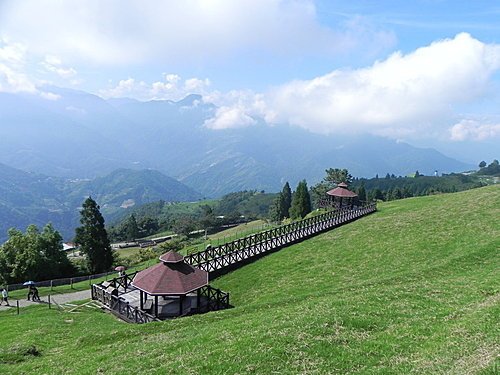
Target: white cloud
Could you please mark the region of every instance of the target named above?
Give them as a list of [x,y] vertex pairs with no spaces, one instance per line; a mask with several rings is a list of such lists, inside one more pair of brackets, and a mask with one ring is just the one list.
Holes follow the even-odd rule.
[[60,95],[48,92],[40,92],[40,96],[44,99],[52,101],[56,101],[60,99],[61,97]]
[[223,129],[244,127],[256,124],[255,117],[261,117],[266,118],[269,110],[264,102],[262,94],[257,94],[250,90],[232,90],[226,93],[222,93],[218,91],[209,92],[203,95],[203,102],[215,104],[218,108],[212,117],[204,122],[204,126],[213,129]]
[[206,92],[209,87],[211,84],[210,80],[206,79],[190,78],[191,79],[187,79],[184,83],[184,91],[194,93],[201,93]]
[[209,120],[205,121],[204,126],[209,128],[218,130],[239,127],[244,127],[253,125],[257,122],[245,112],[244,108],[238,107],[229,107],[224,106],[217,108],[215,116]]
[[0,92],[24,92],[33,93],[37,91],[35,85],[29,77],[25,74],[23,70],[25,63],[26,48],[24,45],[17,43],[11,43],[9,40],[0,38]]
[[0,62],[0,92],[25,92],[32,93],[36,92],[36,87],[27,75],[17,70],[15,70],[6,65]]
[[248,98],[248,93],[242,95],[245,100],[237,99],[232,94],[211,96],[221,104],[241,109],[244,102],[245,113],[250,116],[260,116],[270,123],[286,123],[303,127],[315,132],[324,133],[342,132],[347,133],[365,132],[397,138],[420,135],[426,131],[445,130],[446,122],[453,117],[454,107],[479,99],[488,88],[492,76],[500,67],[500,45],[485,44],[462,32],[454,38],[435,42],[405,55],[399,52],[393,54],[385,60],[376,62],[370,67],[352,70],[335,70],[328,74],[309,80],[293,81],[274,88],[265,93]]
[[146,83],[142,81],[137,82],[134,78],[129,78],[124,80],[120,80],[116,86],[111,88],[100,90],[100,95],[106,98],[110,98],[131,97],[141,99],[143,99],[144,93],[148,91]]
[[11,64],[24,64],[25,57],[26,53],[26,48],[24,45],[17,43],[13,43],[8,40],[4,38],[0,38],[0,61]]
[[475,120],[465,119],[454,125],[449,129],[450,135],[451,140],[456,141],[464,141],[469,140],[478,141],[482,141],[496,137],[500,137],[500,124],[483,124]]
[[73,77],[77,74],[76,70],[70,67],[64,67],[61,60],[55,56],[49,55],[45,57],[45,60],[40,64],[49,72],[55,73],[59,76],[64,79],[69,79]]
[[164,62],[207,61],[212,60],[223,61],[229,56],[236,56],[246,53],[252,56],[260,52],[270,53],[274,56],[288,56],[327,55],[368,48],[384,49],[394,44],[395,39],[392,33],[376,30],[360,17],[341,25],[336,30],[320,25],[313,0],[217,0],[151,1],[129,0],[90,0],[75,2],[40,0],[5,0],[0,13],[0,32],[24,43],[39,55],[44,55],[49,51],[71,64],[81,61],[110,64],[142,63],[154,60]]
[[[18,43],[11,42],[9,39],[0,37],[0,91],[13,93],[22,92],[38,94],[43,98],[49,100],[57,100],[61,97],[52,93],[38,90],[37,86],[51,83],[47,81],[38,79],[28,73],[31,58],[25,45]],[[48,71],[53,72],[63,78],[70,78],[76,76],[76,71],[71,68],[64,67],[60,59],[54,56],[46,56],[43,62],[36,63],[37,66],[41,65]]]
[[207,93],[211,82],[207,79],[190,78],[183,81],[179,75],[173,74],[164,74],[164,81],[157,81],[150,84],[143,81],[138,81],[132,78],[122,80],[114,87],[106,89],[100,90],[100,95],[107,98],[132,97],[141,100],[179,100],[192,93],[203,94]]

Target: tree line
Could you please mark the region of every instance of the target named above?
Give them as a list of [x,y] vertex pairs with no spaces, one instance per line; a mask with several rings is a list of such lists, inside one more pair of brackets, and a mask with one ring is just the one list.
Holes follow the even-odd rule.
[[113,263],[114,257],[104,224],[104,220],[100,212],[100,208],[90,196],[84,201],[80,215],[81,226],[76,228],[75,241],[79,246],[79,250],[85,255],[84,262],[79,266],[72,263],[63,250],[63,239],[59,232],[49,223],[41,231],[34,225],[30,225],[24,233],[17,229],[9,229],[8,234],[8,240],[0,246],[0,284],[6,284],[19,283],[31,280],[44,280],[74,276],[78,274],[98,273],[110,270]]
[[208,201],[197,203],[185,203],[173,204],[163,201],[154,202],[139,207],[126,217],[108,228],[109,237],[113,241],[128,241],[153,235],[162,232],[169,232],[186,235],[195,230],[206,229],[216,231],[227,225],[258,219],[267,219],[269,208],[276,194],[267,193],[263,191],[251,190],[228,193],[216,201]]

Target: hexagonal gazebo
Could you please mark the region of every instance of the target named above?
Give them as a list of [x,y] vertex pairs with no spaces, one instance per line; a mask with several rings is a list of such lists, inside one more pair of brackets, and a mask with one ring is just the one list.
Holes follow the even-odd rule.
[[328,200],[331,206],[335,206],[340,208],[348,206],[348,207],[352,207],[353,201],[358,195],[352,191],[348,190],[348,185],[342,182],[338,184],[335,188],[327,192]]
[[[209,276],[207,272],[192,266],[184,262],[184,257],[180,254],[174,251],[169,251],[159,257],[161,263],[155,265],[136,274],[131,284],[140,291],[140,310],[149,311],[156,317],[161,319],[185,315],[190,313],[199,309],[200,305],[200,289],[208,285]],[[153,297],[148,300],[148,296]]]

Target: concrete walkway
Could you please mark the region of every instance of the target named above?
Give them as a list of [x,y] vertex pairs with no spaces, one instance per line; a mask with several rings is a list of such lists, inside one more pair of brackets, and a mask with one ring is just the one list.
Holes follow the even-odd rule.
[[[51,295],[51,303],[59,304],[60,305],[71,302],[83,300],[91,298],[91,294],[90,289],[86,290],[69,293]],[[27,301],[26,299],[19,299],[19,306],[23,307],[40,304],[48,304],[48,296],[42,296],[40,302]],[[16,307],[16,300],[9,298],[10,308],[14,307]],[[3,302],[0,306],[0,311],[4,310],[9,308]]]

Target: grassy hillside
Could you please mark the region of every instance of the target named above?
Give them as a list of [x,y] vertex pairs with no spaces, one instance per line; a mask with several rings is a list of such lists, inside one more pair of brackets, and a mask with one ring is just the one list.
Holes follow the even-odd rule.
[[[59,312],[42,307],[28,308],[18,317],[11,312],[1,313],[2,331],[0,338],[0,373],[137,373],[180,374],[320,374],[343,373],[388,374],[495,374],[500,367],[500,302],[500,225],[500,187],[492,186],[459,193],[400,200],[382,204],[378,213],[275,253],[215,281],[214,285],[230,293],[234,309],[141,326],[122,323],[106,313],[84,308],[77,314]],[[34,344],[40,355],[31,348]]]

